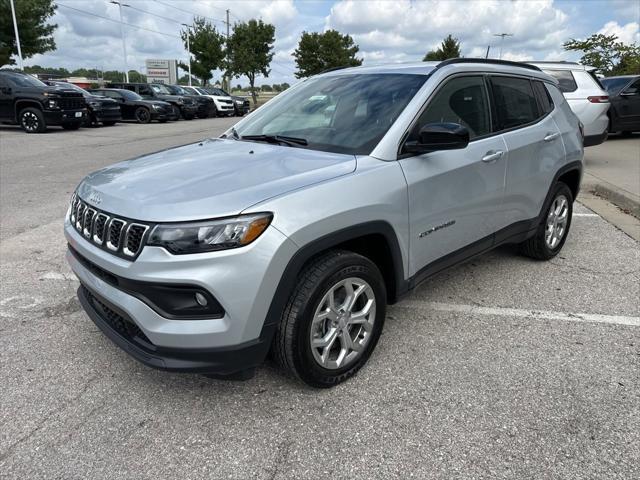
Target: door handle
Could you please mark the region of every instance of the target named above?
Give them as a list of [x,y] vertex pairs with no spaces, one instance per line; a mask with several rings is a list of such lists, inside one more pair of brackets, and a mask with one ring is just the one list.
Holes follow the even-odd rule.
[[556,132],[554,133],[549,133],[544,137],[544,141],[547,142],[553,141],[554,140],[560,136],[560,133]]
[[481,160],[486,163],[491,163],[496,161],[502,157],[504,153],[503,151],[495,151],[491,150],[484,155]]

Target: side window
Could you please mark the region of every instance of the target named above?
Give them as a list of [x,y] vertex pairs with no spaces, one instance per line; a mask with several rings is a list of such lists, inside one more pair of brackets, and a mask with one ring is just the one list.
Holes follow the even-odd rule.
[[500,77],[496,76],[491,79],[493,93],[497,114],[497,124],[498,130],[502,130],[512,128],[530,123],[534,121],[539,117],[536,98],[531,83],[528,79],[509,77]]
[[536,95],[537,96],[542,116],[550,113],[553,109],[553,103],[549,93],[543,82],[538,81],[534,81],[533,84]]
[[577,91],[577,85],[574,76],[570,70],[545,70],[544,72],[548,74],[557,79],[559,83],[559,87],[560,91],[564,93]]
[[461,124],[469,130],[470,139],[491,133],[491,127],[488,99],[483,77],[479,76],[471,76],[467,77],[456,77],[446,82],[443,87],[439,89],[429,102],[425,110],[420,117],[416,127],[409,138],[416,139],[420,128],[428,123],[443,123],[448,122]]
[[138,93],[142,96],[153,96],[153,93],[150,87],[146,85],[140,85]]
[[629,95],[636,95],[640,93],[640,78],[630,85],[626,87],[622,93]]

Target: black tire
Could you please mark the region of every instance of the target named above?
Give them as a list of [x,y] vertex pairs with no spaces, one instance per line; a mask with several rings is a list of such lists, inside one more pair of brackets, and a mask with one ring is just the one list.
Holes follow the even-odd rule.
[[181,112],[179,107],[175,105],[172,104],[172,110],[174,118],[176,121],[180,119],[181,115]]
[[46,124],[41,110],[33,107],[28,107],[20,111],[18,118],[19,124],[26,133],[42,133],[46,131]]
[[71,123],[66,123],[62,124],[62,128],[66,130],[77,130],[82,126],[82,122],[75,122]]
[[85,122],[85,126],[87,127],[96,128],[94,127],[99,127],[99,123],[95,114],[91,113],[89,113],[86,118]]
[[[297,286],[290,296],[275,334],[272,350],[276,362],[286,371],[311,386],[321,388],[333,387],[351,377],[364,365],[375,348],[381,334],[386,313],[386,291],[383,277],[375,264],[365,257],[348,251],[336,250],[322,255],[307,265],[298,276]],[[369,283],[375,302],[375,313],[368,340],[359,355],[342,367],[325,368],[316,360],[311,346],[312,320],[325,295],[334,285],[348,278],[355,278]],[[356,333],[355,341],[363,337],[358,336],[362,329]]]
[[138,122],[139,123],[144,124],[148,124],[151,120],[151,116],[150,112],[147,108],[143,107],[138,107],[135,111],[135,117]]
[[212,117],[217,118],[215,117],[219,117],[219,111],[218,111],[216,106],[214,104],[214,108]]
[[209,117],[209,113],[208,112],[204,112],[197,115],[197,117],[201,119],[204,119]]
[[104,121],[102,122],[104,126],[112,126],[116,124],[118,122],[114,121]]
[[[522,254],[531,258],[539,260],[548,260],[556,256],[562,248],[565,242],[569,232],[571,224],[573,205],[573,195],[571,190],[565,183],[559,182],[553,187],[548,203],[545,206],[541,220],[534,236],[519,245]],[[567,217],[565,226],[558,243],[555,245],[548,245],[547,238],[548,222],[550,213],[556,204],[556,200],[561,198],[562,197],[567,198]]]

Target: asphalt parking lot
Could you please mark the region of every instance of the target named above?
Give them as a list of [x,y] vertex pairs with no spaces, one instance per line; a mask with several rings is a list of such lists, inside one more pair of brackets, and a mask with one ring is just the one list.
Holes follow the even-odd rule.
[[159,125],[129,125],[27,136],[13,127],[0,127],[0,339],[0,477],[85,479],[152,478],[556,478],[640,479],[640,244],[581,204],[576,205],[571,231],[563,252],[551,262],[540,263],[519,256],[508,246],[438,275],[390,310],[382,339],[369,363],[356,377],[332,390],[314,390],[286,378],[269,362],[248,382],[224,382],[193,375],[178,375],[146,369],[113,345],[82,312],[74,294],[78,284],[66,264],[62,220],[72,188],[90,171],[118,160],[220,134],[235,119],[210,119]]

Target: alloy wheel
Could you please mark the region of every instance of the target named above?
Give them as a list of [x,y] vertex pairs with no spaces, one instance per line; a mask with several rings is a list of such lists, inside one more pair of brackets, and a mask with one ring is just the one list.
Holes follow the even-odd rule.
[[558,246],[562,240],[566,232],[569,212],[569,203],[567,198],[563,195],[559,195],[554,200],[550,208],[546,222],[545,237],[545,241],[548,248],[552,250]]
[[37,131],[39,127],[39,120],[36,114],[32,112],[28,111],[22,115],[22,125],[24,129],[30,132]]
[[376,316],[376,302],[373,289],[366,281],[360,278],[351,277],[340,281],[331,287],[322,298],[315,312],[311,327],[310,338],[311,349],[315,360],[321,366],[327,369],[338,369],[352,363],[362,355],[370,339]]

